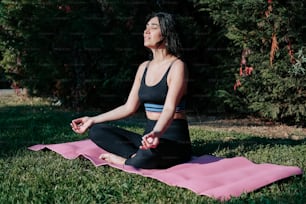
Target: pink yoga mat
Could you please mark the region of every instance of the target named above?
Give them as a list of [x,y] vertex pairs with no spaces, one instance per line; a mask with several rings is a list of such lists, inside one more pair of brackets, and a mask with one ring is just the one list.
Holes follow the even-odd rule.
[[118,165],[110,164],[103,160],[99,159],[99,155],[106,151],[98,147],[90,140],[83,140],[81,141],[57,144],[40,144],[29,147],[30,150],[37,151],[44,149],[48,149],[58,153],[67,159],[75,159],[81,156],[90,160],[95,166],[108,165],[130,173],[133,173],[159,180],[171,186],[176,186],[186,188],[194,192],[199,195],[205,195],[220,200],[228,200],[232,197],[237,197],[244,193],[248,193],[279,180],[296,175],[300,175],[303,173],[301,169],[297,167],[271,164],[256,164],[243,157],[226,158],[222,158],[206,155],[199,157],[193,157],[193,159],[187,163],[174,166],[170,168],[161,170],[155,169],[150,170],[140,169],[136,169],[130,166],[124,165]]

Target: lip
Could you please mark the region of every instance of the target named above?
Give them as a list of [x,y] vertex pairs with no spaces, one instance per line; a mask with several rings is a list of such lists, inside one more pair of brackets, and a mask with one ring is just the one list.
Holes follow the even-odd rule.
[[146,42],[150,40],[152,38],[148,37],[144,37],[144,42]]
[[146,40],[149,40],[150,38],[150,36],[144,36],[145,41]]

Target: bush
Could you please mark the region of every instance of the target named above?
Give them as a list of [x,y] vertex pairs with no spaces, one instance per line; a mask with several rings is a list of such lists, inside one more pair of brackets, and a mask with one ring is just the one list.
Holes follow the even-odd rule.
[[[201,7],[202,11],[209,12],[215,23],[223,27],[225,35],[231,42],[228,47],[233,57],[230,63],[231,70],[236,69],[236,81],[234,85],[235,90],[225,89],[218,91],[220,97],[224,97],[225,102],[231,109],[241,113],[255,114],[265,118],[282,121],[290,123],[297,123],[302,124],[306,117],[306,107],[304,102],[306,98],[306,88],[304,66],[302,50],[305,43],[305,35],[304,18],[305,4],[300,1],[280,1],[244,0],[226,1],[202,0],[197,2]],[[234,68],[232,64],[236,64]]]
[[[126,69],[127,65],[131,66],[136,52],[132,48],[135,43],[135,37],[129,41],[127,35],[119,35],[119,33],[129,33],[133,25],[132,19],[127,18],[129,12],[133,12],[132,8],[125,13],[116,12],[120,9],[113,9],[120,4],[105,3],[105,1],[74,2],[68,1],[49,1],[33,0],[16,3],[11,1],[1,2],[1,38],[2,67],[7,73],[17,80],[24,86],[28,88],[31,95],[52,96],[64,101],[67,106],[80,107],[85,104],[98,105],[101,98],[107,98],[111,94],[115,94],[126,88],[125,84],[130,82],[134,70]],[[89,101],[94,96],[95,102]]]
[[[100,0],[87,2],[30,0],[19,2],[5,1],[1,2],[0,14],[1,28],[0,38],[1,66],[11,78],[18,81],[21,85],[28,88],[30,95],[51,96],[59,100],[66,105],[75,108],[87,106],[105,108],[109,108],[123,102],[127,96],[138,65],[149,57],[145,49],[141,49],[143,45],[142,37],[146,16],[153,11],[166,11],[176,14],[184,27],[183,34],[183,40],[186,46],[186,59],[198,63],[202,56],[195,54],[195,49],[203,44],[198,33],[202,33],[203,28],[200,28],[192,15],[194,8],[192,3],[188,1],[176,1],[170,2],[148,1],[130,2],[118,0],[104,1]],[[182,17],[177,13],[182,12]]]

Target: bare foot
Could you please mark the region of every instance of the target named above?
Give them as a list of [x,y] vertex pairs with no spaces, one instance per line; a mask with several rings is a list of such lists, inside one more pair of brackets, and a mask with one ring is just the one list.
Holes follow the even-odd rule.
[[118,164],[123,165],[125,163],[126,159],[120,156],[110,153],[104,153],[106,154],[101,154],[99,157],[99,158],[104,160],[110,163],[114,164]]

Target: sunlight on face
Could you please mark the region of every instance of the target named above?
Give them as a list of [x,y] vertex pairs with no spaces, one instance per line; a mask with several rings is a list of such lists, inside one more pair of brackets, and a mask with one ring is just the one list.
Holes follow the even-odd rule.
[[149,48],[155,48],[160,41],[162,40],[162,36],[160,27],[158,18],[156,17],[154,17],[150,19],[146,25],[146,29],[144,31],[144,46],[148,47]]

